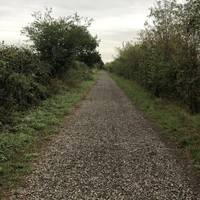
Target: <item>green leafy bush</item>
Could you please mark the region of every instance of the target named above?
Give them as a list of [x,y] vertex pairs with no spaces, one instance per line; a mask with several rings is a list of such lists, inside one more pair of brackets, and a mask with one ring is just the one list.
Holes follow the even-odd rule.
[[41,62],[36,54],[34,54],[32,50],[25,48],[20,48],[12,46],[6,46],[2,44],[0,47],[0,106],[1,110],[0,115],[1,122],[12,120],[9,116],[13,111],[21,109],[25,109],[31,105],[35,105],[48,96],[48,91],[46,85],[48,84],[49,76],[48,69],[47,65]]
[[67,72],[67,78],[65,79],[70,80],[76,80],[81,81],[92,80],[93,78],[92,73],[92,69],[89,68],[86,64],[82,62],[77,61],[73,63],[73,67]]
[[91,19],[83,19],[76,14],[72,16],[56,18],[52,18],[52,10],[50,9],[43,13],[37,12],[33,14],[34,20],[31,24],[24,28],[22,32],[30,39],[32,46],[30,47],[20,47],[5,45],[4,43],[0,44],[0,128],[6,124],[10,125],[13,120],[12,115],[17,111],[25,110],[39,103],[50,95],[62,89],[62,82],[67,80],[68,81],[73,79],[77,82],[91,79],[91,69],[97,64],[102,64],[102,61],[97,49],[99,42],[96,37],[93,37],[90,33],[88,29],[91,23]]
[[108,69],[126,78],[135,80],[150,91],[157,97],[163,97],[177,100],[188,107],[189,110],[193,113],[200,113],[200,36],[199,34],[200,4],[198,0],[189,0],[184,4],[179,4],[174,0],[167,0],[163,2],[159,1],[156,7],[152,8],[149,17],[150,23],[146,23],[145,28],[140,35],[140,42],[133,44],[129,43],[119,50],[119,55],[113,62],[108,64]]
[[71,68],[74,60],[77,60],[83,62],[90,67],[94,66],[97,63],[101,62],[101,58],[99,54],[96,49],[99,44],[97,37],[93,37],[90,33],[88,29],[91,23],[91,19],[84,19],[80,17],[76,14],[72,16],[65,17],[61,17],[57,19],[52,17],[52,9],[45,11],[45,13],[37,12],[33,14],[34,20],[30,25],[24,28],[23,32],[33,43],[34,48],[40,55],[41,59],[53,66],[51,70],[51,74],[55,76],[61,76]]

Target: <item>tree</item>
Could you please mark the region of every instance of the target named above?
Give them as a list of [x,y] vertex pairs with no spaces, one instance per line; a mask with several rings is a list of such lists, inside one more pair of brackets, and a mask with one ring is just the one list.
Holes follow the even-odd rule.
[[140,34],[140,42],[137,44],[129,44],[120,49],[118,57],[109,66],[111,70],[127,78],[130,78],[135,80],[152,92],[156,97],[165,97],[178,100],[188,106],[192,113],[200,113],[200,22],[199,24],[200,16],[200,4],[199,0],[189,0],[184,4],[179,4],[174,0],[165,0],[163,1],[158,1],[156,6],[151,9],[148,22],[146,22],[144,30]]
[[63,17],[56,19],[52,17],[52,10],[50,9],[43,14],[40,12],[34,13],[33,16],[36,19],[30,25],[24,28],[22,32],[33,42],[33,46],[39,54],[42,60],[46,61],[52,66],[51,71],[52,75],[60,75],[67,71],[71,67],[74,60],[79,60],[79,59],[87,64],[95,64],[94,62],[99,62],[93,58],[93,62],[88,62],[88,59],[83,59],[83,55],[87,55],[91,57],[96,57],[95,53],[98,46],[98,42],[97,37],[94,37],[89,33],[88,28],[91,24],[92,19],[85,19],[80,17],[76,14],[72,16]]

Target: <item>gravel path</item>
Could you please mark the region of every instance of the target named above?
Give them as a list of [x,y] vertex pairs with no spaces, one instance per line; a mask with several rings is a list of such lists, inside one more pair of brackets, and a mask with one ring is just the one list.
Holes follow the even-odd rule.
[[31,176],[27,178],[26,186],[18,190],[10,199],[26,199],[49,200],[53,199],[60,200],[94,200],[98,199],[103,200],[157,200],[155,199],[163,200],[167,199],[172,200],[176,199],[181,200],[200,199],[200,195],[194,193],[191,181],[185,172],[184,167],[174,153],[172,148],[162,142],[158,133],[154,131],[150,124],[132,104],[106,72],[102,72],[97,83],[93,88],[88,96],[82,103],[80,108],[67,121],[58,137],[47,147],[36,167],[36,169]]

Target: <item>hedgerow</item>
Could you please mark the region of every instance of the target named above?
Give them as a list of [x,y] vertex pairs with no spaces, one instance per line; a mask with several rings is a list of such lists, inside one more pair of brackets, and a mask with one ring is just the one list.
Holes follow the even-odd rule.
[[167,0],[163,2],[158,1],[157,6],[151,9],[151,13],[143,31],[140,33],[140,41],[136,44],[129,43],[119,50],[119,56],[112,62],[107,65],[110,70],[127,78],[135,80],[150,91],[157,97],[163,97],[177,100],[188,107],[192,113],[200,113],[200,34],[199,36],[200,28],[199,24],[200,14],[200,2],[197,0],[189,0],[184,4],[180,4],[173,0]]
[[11,112],[18,110],[27,109],[31,105],[36,105],[42,100],[48,97],[49,93],[47,89],[48,80],[50,78],[47,64],[39,60],[38,55],[34,53],[31,49],[15,47],[16,46],[7,46],[1,43],[0,48],[0,111],[1,109],[0,115],[1,123],[5,122],[9,122],[11,120]]
[[58,79],[68,79],[70,80],[79,78],[81,82],[82,79],[90,78],[90,69],[94,67],[97,64],[102,62],[100,55],[97,50],[99,42],[96,37],[92,36],[88,30],[91,23],[91,19],[83,19],[76,14],[73,16],[56,18],[52,17],[52,10],[50,9],[44,13],[40,12],[33,13],[34,21],[23,29],[22,33],[28,37],[31,45],[25,45],[28,47],[19,47],[12,45],[6,45],[3,43],[0,44],[0,128],[5,127],[5,124],[9,124],[13,122],[13,114],[18,111],[25,110],[33,106],[37,105],[43,100],[50,96],[55,90],[53,85],[52,87],[52,80]]

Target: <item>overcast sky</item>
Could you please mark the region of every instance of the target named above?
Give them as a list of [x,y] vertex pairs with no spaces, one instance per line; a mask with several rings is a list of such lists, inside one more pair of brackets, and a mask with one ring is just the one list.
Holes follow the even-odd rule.
[[22,43],[26,39],[21,36],[20,32],[21,28],[27,24],[32,21],[31,12],[39,10],[43,10],[47,7],[52,7],[55,14],[55,16],[67,16],[76,12],[78,12],[79,15],[87,17],[92,17],[94,21],[90,29],[93,35],[97,35],[101,41],[99,50],[105,62],[112,60],[114,55],[116,55],[116,47],[120,47],[123,42],[131,40],[137,40],[137,34],[140,29],[142,29],[147,15],[149,14],[149,8],[154,5],[156,0],[6,0],[0,0],[0,41],[4,40],[7,43]]

